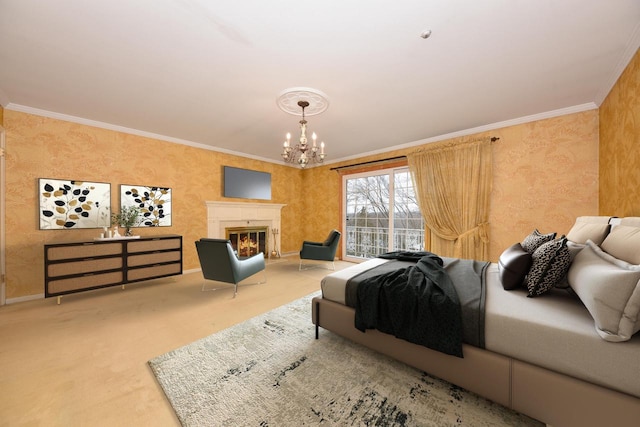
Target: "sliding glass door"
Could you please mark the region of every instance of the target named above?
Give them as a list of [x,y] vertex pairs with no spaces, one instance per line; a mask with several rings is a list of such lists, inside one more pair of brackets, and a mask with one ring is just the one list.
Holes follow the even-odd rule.
[[345,259],[356,261],[374,257],[386,252],[400,250],[424,250],[424,224],[416,200],[408,168],[402,167],[343,176],[343,204],[344,208],[343,227],[345,234],[343,241],[343,252]]

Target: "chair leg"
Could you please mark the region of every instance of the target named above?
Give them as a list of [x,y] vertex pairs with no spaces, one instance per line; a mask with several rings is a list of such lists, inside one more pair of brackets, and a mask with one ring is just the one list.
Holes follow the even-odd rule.
[[[249,283],[242,285],[244,286],[255,285],[263,284],[267,282],[267,276],[266,269],[262,270],[263,274],[263,279],[264,280],[253,283]],[[223,289],[227,289],[226,287],[224,288],[219,288],[205,289],[207,280],[206,279],[203,283],[201,290],[202,292],[207,291],[214,291]],[[237,296],[239,284],[235,283],[237,284],[233,284],[234,286],[234,294],[233,299]]]
[[[201,290],[202,292],[209,291],[213,291],[225,289],[228,289],[228,287],[218,287],[206,289],[207,280],[204,280],[202,286]],[[237,284],[236,286],[236,293],[237,291]]]
[[[263,272],[264,280],[262,281],[259,280],[258,282],[243,284],[242,286],[258,285],[266,283],[267,279],[267,277],[266,270],[263,270]],[[235,298],[237,294],[238,290],[239,284],[235,284],[234,297]]]

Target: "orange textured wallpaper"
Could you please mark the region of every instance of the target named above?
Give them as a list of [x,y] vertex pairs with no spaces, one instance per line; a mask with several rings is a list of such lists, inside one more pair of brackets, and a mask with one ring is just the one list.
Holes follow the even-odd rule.
[[[545,232],[567,233],[578,215],[598,215],[598,111],[591,110],[584,112],[503,128],[487,133],[468,136],[458,139],[462,141],[484,136],[496,136],[501,139],[493,144],[494,176],[490,217],[490,259],[495,262],[503,250],[514,243],[520,241],[536,227]],[[396,156],[408,153],[421,147],[416,147],[307,170],[303,178],[309,197],[304,209],[308,213],[304,225],[307,235],[315,239],[325,238],[328,230],[341,227],[340,214],[341,175],[334,171],[329,171],[331,167]]]
[[600,199],[599,210],[602,215],[629,216],[640,216],[640,57],[640,49],[636,53],[600,108],[600,185],[599,189]]
[[[174,226],[156,229],[135,229],[139,235],[180,234],[184,239],[184,269],[199,268],[193,242],[206,234],[206,200],[221,200],[221,165],[237,166],[272,173],[273,202],[287,205],[282,211],[282,242],[280,250],[284,254],[298,251],[302,240],[323,240],[331,228],[340,228],[341,176],[330,167],[404,154],[419,147],[400,150],[305,170],[225,154],[9,110],[4,110],[7,146],[6,227],[7,299],[43,294],[43,244],[92,239],[99,230],[38,231],[37,179],[42,177],[107,182],[112,184],[112,206],[119,203],[119,184],[143,184],[172,187]],[[598,112],[594,110],[501,129],[490,133],[462,138],[469,139],[479,136],[497,136],[501,138],[494,146],[494,183],[491,212],[491,259],[495,261],[504,248],[521,239],[535,227],[545,231],[567,232],[576,216],[598,214]]]
[[39,230],[37,187],[38,178],[72,179],[111,183],[111,206],[119,208],[119,184],[134,184],[171,187],[172,191],[172,227],[150,228],[135,228],[135,233],[145,236],[159,234],[179,234],[183,236],[184,270],[199,268],[194,241],[207,235],[206,201],[224,200],[235,201],[240,199],[224,199],[221,194],[223,165],[235,166],[272,173],[272,203],[287,204],[282,210],[283,223],[281,252],[298,250],[301,234],[295,224],[303,216],[304,207],[300,198],[302,172],[298,169],[221,153],[19,112],[4,110],[7,149],[6,164],[6,295],[7,299],[44,293],[44,244],[88,240],[98,235],[99,230]]

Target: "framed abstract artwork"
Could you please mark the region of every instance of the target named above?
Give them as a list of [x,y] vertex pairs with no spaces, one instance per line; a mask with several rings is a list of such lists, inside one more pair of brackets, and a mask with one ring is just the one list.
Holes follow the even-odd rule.
[[171,226],[171,212],[172,208],[171,197],[171,188],[139,185],[128,185],[122,184],[120,187],[120,202],[121,206],[132,207],[137,207],[140,212],[140,218],[138,227],[154,227]]
[[41,178],[38,181],[39,215],[39,229],[44,230],[69,229],[102,228],[110,225],[111,203],[111,184],[74,180],[65,180]]

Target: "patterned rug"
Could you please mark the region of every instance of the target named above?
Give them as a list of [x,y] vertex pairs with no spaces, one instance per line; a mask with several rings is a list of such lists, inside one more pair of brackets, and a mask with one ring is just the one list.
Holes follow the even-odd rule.
[[388,426],[539,426],[543,424],[342,338],[328,331],[321,330],[320,340],[314,340],[314,327],[311,322],[311,295],[150,360],[149,364],[183,426],[294,426],[313,425],[342,426],[347,425]]

